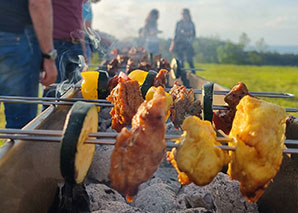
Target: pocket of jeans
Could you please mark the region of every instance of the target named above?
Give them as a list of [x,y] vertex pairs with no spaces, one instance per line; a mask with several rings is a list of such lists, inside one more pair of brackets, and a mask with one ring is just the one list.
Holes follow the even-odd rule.
[[0,48],[2,47],[6,47],[15,46],[19,45],[20,41],[20,37],[2,37],[0,34]]

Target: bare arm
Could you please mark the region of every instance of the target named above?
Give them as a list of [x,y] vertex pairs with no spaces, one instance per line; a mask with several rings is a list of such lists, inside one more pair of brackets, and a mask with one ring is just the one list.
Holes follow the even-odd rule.
[[[29,9],[34,28],[35,32],[36,33],[41,50],[43,53],[47,53],[54,48],[53,41],[53,16],[51,0],[29,0]],[[57,73],[57,69],[55,63],[55,61],[47,59],[43,59],[43,63],[44,73],[41,79],[41,83],[46,86],[48,86],[56,81]]]

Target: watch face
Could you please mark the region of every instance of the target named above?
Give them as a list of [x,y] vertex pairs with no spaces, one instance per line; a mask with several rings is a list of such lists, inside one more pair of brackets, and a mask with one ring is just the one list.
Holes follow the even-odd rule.
[[56,49],[53,49],[49,54],[50,58],[53,60],[55,60],[57,57],[57,53]]

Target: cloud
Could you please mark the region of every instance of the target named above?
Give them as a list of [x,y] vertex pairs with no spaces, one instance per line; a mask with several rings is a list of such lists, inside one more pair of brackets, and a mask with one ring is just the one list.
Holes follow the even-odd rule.
[[100,30],[114,35],[120,39],[131,36],[138,36],[138,29],[144,25],[144,20],[151,9],[156,8],[160,11],[160,16],[158,23],[159,29],[164,32],[159,37],[168,38],[173,38],[176,23],[181,17],[181,8],[190,8],[197,31],[198,36],[203,36],[218,35],[223,39],[238,40],[239,35],[245,31],[252,40],[257,40],[263,36],[267,42],[267,39],[274,44],[290,43],[298,44],[298,40],[291,36],[290,40],[282,40],[282,35],[286,36],[290,34],[298,36],[298,30],[297,26],[298,20],[296,8],[298,7],[298,2],[289,0],[285,0],[281,1],[277,0],[127,0],[123,1],[115,0],[104,0],[93,5],[94,19],[93,27]]

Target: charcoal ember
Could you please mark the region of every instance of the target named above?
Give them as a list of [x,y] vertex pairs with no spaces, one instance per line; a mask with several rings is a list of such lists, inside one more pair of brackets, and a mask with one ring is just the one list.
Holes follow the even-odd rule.
[[90,205],[91,211],[102,210],[103,210],[102,205],[103,203],[107,201],[110,202],[112,201],[125,202],[124,198],[115,190],[110,188],[107,186],[103,184],[88,184],[90,185],[86,185],[86,190],[89,196],[90,201]]
[[194,184],[190,184],[183,187],[180,192],[178,196],[180,202],[179,204],[180,208],[184,206],[182,206],[184,203],[185,208],[196,208],[201,207],[207,210],[210,210],[215,211],[215,206],[213,200],[211,189],[209,185],[202,187],[198,186]]
[[151,186],[139,191],[135,198],[134,202],[133,203],[134,206],[139,208],[146,212],[167,212],[175,209],[176,207],[175,203],[176,196],[175,192],[172,191],[168,185],[162,183],[152,184]]
[[114,212],[121,213],[146,213],[146,211],[144,211],[135,207],[133,207],[126,203],[117,201],[103,201],[101,204],[100,210],[96,211],[93,211],[93,213],[116,213]]
[[215,213],[215,211],[211,211],[204,208],[198,207],[200,208],[194,208],[182,210],[169,211],[168,213],[213,213],[213,212]]
[[114,190],[103,184],[90,184],[86,186],[86,188],[90,198],[90,206],[93,213],[112,213],[116,212],[123,213],[138,213],[140,212],[145,213],[147,212],[131,205],[127,204],[124,198],[115,190]]
[[[167,184],[168,186],[173,192],[178,193],[181,187],[180,183],[177,181],[176,176],[177,178],[177,173],[175,169],[172,167],[170,167],[166,168],[161,165],[158,170],[154,173],[153,177],[144,183],[140,185],[139,190],[143,190],[146,188],[151,186],[155,184],[161,184],[159,183]],[[163,162],[167,162],[165,159]]]
[[289,139],[297,139],[298,137],[298,131],[297,133],[298,125],[298,118],[297,118],[293,116],[289,116],[286,122],[286,138]]
[[110,114],[111,108],[109,107],[103,107],[99,110],[101,111],[97,114],[99,115],[98,120],[99,118],[98,127],[98,131],[100,132],[104,132],[110,127],[112,123],[111,118],[112,116]]
[[229,179],[229,176],[225,174],[220,172],[210,184],[211,189],[215,207],[216,207],[218,213],[233,212],[249,212],[251,213],[258,212],[258,208],[256,203],[250,203],[241,195],[240,190],[240,185],[238,181],[234,181]]
[[98,112],[99,118],[107,120],[110,120],[112,116],[111,117],[110,112],[112,108],[110,107],[102,107],[100,110],[99,114]]
[[108,174],[109,174],[110,166],[110,159],[114,146],[106,145],[96,145],[96,148],[93,160],[88,172],[86,179],[86,183],[105,183],[109,181]]

